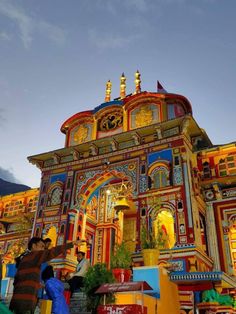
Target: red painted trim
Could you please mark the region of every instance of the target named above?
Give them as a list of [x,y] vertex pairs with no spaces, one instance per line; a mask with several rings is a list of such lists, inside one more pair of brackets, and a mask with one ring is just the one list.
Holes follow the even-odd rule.
[[209,290],[213,288],[213,283],[211,282],[198,283],[194,283],[194,285],[181,284],[177,282],[176,282],[178,285],[178,290],[181,291],[200,291]]
[[92,117],[93,115],[93,111],[89,110],[90,111],[85,111],[77,113],[72,116],[63,123],[60,129],[62,133],[65,133],[66,135],[65,129],[66,125],[70,126],[75,120],[87,117]]

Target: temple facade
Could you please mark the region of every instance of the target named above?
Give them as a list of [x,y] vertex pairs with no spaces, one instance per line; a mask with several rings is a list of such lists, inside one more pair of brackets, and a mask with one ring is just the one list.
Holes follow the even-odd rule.
[[[28,157],[29,161],[40,169],[42,174],[37,211],[34,221],[33,236],[49,236],[55,245],[79,238],[87,241],[81,249],[85,251],[92,264],[103,262],[109,265],[111,254],[115,244],[124,241],[132,254],[134,265],[142,266],[140,239],[141,227],[145,226],[157,236],[160,229],[166,240],[159,257],[159,265],[170,267],[170,279],[178,285],[181,308],[181,314],[193,313],[198,308],[199,314],[209,310],[216,314],[219,307],[211,308],[207,299],[200,299],[201,292],[214,289],[220,294],[230,295],[236,300],[236,144],[213,145],[206,133],[194,119],[190,102],[185,96],[166,92],[159,83],[157,92],[142,91],[140,75],[137,71],[135,77],[135,89],[133,93],[126,95],[126,78],[123,73],[120,79],[120,96],[111,101],[112,82],[108,81],[106,87],[105,102],[90,110],[77,113],[65,121],[61,127],[61,131],[65,136],[65,146],[56,150]],[[54,261],[55,268],[61,273],[74,269],[76,262],[75,251],[71,250],[67,255]]]

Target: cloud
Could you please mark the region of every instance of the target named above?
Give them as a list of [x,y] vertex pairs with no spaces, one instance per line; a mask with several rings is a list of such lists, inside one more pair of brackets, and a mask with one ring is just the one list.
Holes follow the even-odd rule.
[[136,11],[144,12],[148,10],[148,5],[146,0],[128,0],[123,3],[129,8],[132,7],[132,8],[138,10]]
[[60,43],[58,44],[63,44],[65,41],[65,33],[62,29],[58,27],[48,23],[42,20],[39,22],[37,26],[40,32],[45,33],[46,33],[49,38],[55,42]]
[[4,170],[1,166],[0,169],[0,178],[6,181],[14,183],[20,183],[19,180],[17,180],[11,170],[5,169]]
[[128,35],[125,37],[118,34],[106,33],[108,34],[100,33],[96,30],[93,29],[88,32],[90,42],[98,48],[98,49],[103,50],[109,48],[121,48],[130,44],[140,36],[138,35],[134,35],[128,36]]
[[11,0],[0,0],[0,14],[6,17],[15,22],[19,30],[21,39],[25,48],[29,48],[33,40],[33,36],[34,32],[38,31],[42,33],[55,42],[60,43],[64,42],[65,37],[65,33],[62,29],[47,22],[43,20],[39,19],[38,20],[29,16],[22,8],[15,4],[11,4]]
[[14,21],[17,25],[20,31],[20,36],[22,40],[25,47],[28,48],[32,40],[32,36],[31,35],[33,28],[33,20],[25,14],[23,10],[21,8],[11,4],[9,0],[0,0],[0,13],[5,16]]
[[0,31],[0,40],[4,40],[9,41],[11,40],[11,36],[5,32],[4,31]]

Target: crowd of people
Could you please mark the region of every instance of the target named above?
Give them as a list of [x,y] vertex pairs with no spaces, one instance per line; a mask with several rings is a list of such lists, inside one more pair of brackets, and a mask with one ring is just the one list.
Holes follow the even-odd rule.
[[[38,303],[39,299],[48,299],[52,301],[52,314],[69,314],[69,309],[64,294],[64,283],[60,280],[54,277],[54,271],[52,266],[48,262],[52,259],[62,254],[65,254],[67,250],[79,245],[81,241],[69,242],[63,245],[56,246],[51,248],[51,241],[49,238],[45,239],[38,237],[34,237],[29,241],[27,250],[16,259],[16,265],[17,271],[14,280],[14,284],[13,295],[9,307],[12,312],[16,314],[33,314]],[[71,297],[75,291],[83,286],[83,280],[90,265],[89,261],[85,257],[85,253],[77,250],[77,258],[78,264],[74,272],[67,273],[64,278],[69,285]]]

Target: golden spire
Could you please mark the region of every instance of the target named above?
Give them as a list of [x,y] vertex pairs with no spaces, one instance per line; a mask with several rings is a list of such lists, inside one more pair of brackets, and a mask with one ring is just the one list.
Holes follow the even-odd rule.
[[122,75],[120,78],[120,97],[121,99],[125,97],[126,95],[126,78],[123,72]]
[[135,74],[135,94],[140,93],[141,91],[141,80],[140,78],[141,76],[138,70],[137,70]]
[[106,84],[106,91],[105,102],[109,102],[111,99],[111,90],[112,84],[110,80],[108,80]]

